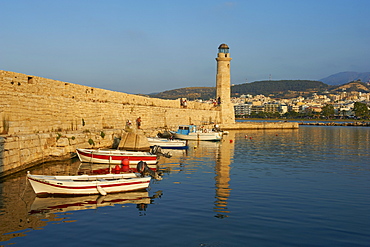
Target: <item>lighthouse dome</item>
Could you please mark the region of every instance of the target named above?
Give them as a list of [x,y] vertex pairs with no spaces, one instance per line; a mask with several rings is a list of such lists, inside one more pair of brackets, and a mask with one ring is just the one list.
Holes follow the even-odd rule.
[[218,47],[219,53],[229,53],[229,49],[228,45],[224,44],[222,44]]
[[229,49],[228,45],[226,44],[222,44],[217,48],[220,49]]

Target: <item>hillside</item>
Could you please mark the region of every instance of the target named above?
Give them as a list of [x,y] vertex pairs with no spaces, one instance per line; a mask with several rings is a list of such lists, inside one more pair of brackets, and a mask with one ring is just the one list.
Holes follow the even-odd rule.
[[360,81],[353,81],[342,85],[341,85],[331,89],[331,92],[340,92],[345,91],[347,92],[356,91],[364,93],[369,93],[370,91],[370,86]]
[[255,95],[262,94],[266,96],[272,95],[276,98],[296,97],[304,92],[311,93],[323,91],[328,90],[329,86],[319,81],[299,80],[281,80],[277,81],[259,81],[255,82],[236,85],[232,87],[232,96],[237,96],[243,94],[250,94]]
[[167,99],[171,99],[186,98],[192,100],[198,99],[202,99],[207,100],[215,97],[215,87],[189,87],[187,88],[183,88],[165,91],[163,92],[153,94],[149,94],[148,96],[156,98]]
[[[300,92],[307,92],[311,93],[326,90],[330,87],[323,83],[318,81],[298,80],[287,80],[285,81],[259,81],[255,82],[236,85],[231,87],[231,94],[233,97],[237,97],[243,94],[253,94],[251,95],[263,94],[267,96],[272,94],[276,97],[285,97],[288,93],[288,97],[295,97],[296,95],[300,95]],[[207,100],[211,98],[215,98],[215,87],[190,87],[186,88],[183,88],[172,90],[165,91],[160,93],[152,94],[148,95],[151,97],[166,99],[177,99],[181,97],[190,99],[191,100],[198,99]]]
[[[353,81],[342,85],[336,86],[328,85],[319,81],[301,80],[282,80],[278,81],[258,81],[250,83],[247,83],[231,86],[231,97],[238,97],[243,94],[248,94],[255,95],[262,94],[276,99],[283,98],[293,98],[301,95],[305,97],[311,96],[314,93],[320,93],[325,92],[336,93],[344,91],[344,90],[348,92],[355,91],[366,93],[370,92],[370,86],[360,81]],[[171,99],[186,98],[190,100],[200,99],[207,100],[215,97],[215,87],[190,87],[186,88],[165,91],[160,93],[147,95],[154,98]]]
[[360,72],[339,72],[341,73],[337,73],[324,78],[319,81],[321,81],[329,85],[342,85],[346,83],[358,80],[361,80],[362,82],[366,82],[370,81],[370,72],[358,73]]

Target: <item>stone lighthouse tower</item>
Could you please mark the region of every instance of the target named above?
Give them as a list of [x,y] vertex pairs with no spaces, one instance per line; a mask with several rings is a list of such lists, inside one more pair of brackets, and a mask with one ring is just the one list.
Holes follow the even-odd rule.
[[231,103],[230,96],[231,93],[230,88],[230,62],[232,58],[230,57],[228,44],[221,44],[218,48],[218,55],[216,59],[217,63],[216,87],[216,100],[218,101],[220,109],[220,118],[222,124],[228,124],[235,123],[235,119],[234,110],[233,104]]

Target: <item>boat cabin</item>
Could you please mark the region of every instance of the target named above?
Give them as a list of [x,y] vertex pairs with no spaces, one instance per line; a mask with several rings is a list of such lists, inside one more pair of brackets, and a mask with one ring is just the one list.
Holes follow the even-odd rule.
[[192,133],[196,132],[197,129],[195,125],[180,125],[178,128],[177,132],[178,134],[189,135],[187,134]]

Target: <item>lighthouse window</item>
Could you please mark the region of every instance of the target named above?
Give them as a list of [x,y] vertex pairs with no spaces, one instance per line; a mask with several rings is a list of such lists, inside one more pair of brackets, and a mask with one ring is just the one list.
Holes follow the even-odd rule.
[[226,58],[228,54],[226,52],[225,56]]
[[221,48],[219,49],[219,53],[229,53],[229,49]]

